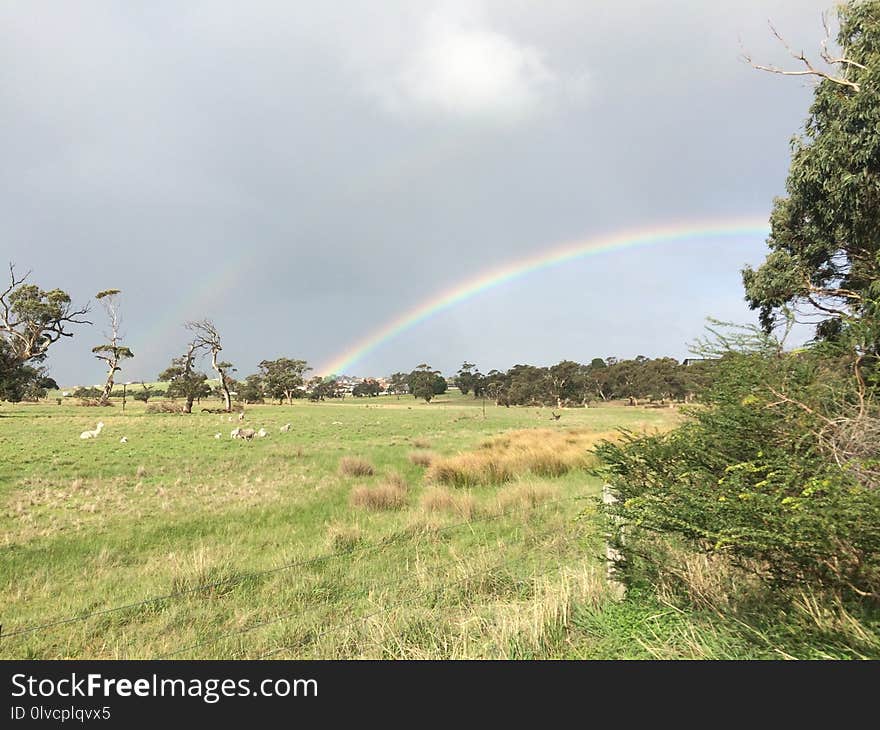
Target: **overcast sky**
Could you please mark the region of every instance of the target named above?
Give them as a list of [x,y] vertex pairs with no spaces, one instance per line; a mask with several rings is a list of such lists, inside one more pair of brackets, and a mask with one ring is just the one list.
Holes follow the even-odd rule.
[[[126,339],[137,355],[119,379],[153,379],[185,342],[184,320],[209,316],[222,331],[226,356],[246,375],[263,358],[300,357],[319,368],[384,323],[467,278],[561,243],[656,225],[767,216],[774,196],[783,193],[791,138],[806,117],[812,89],[806,81],[756,72],[740,60],[740,42],[761,61],[786,63],[766,24],[770,18],[795,47],[814,51],[822,34],[820,12],[828,6],[814,0],[535,0],[279,2],[31,1],[0,4],[0,252],[45,288],[63,287],[80,303],[106,287],[122,288]],[[382,375],[426,362],[452,373],[465,358],[487,369],[609,356],[687,356],[687,344],[701,334],[707,315],[744,322],[755,320],[743,301],[739,269],[763,260],[765,242],[754,238],[666,245],[588,258],[534,273],[472,298],[383,344],[351,368],[352,374]],[[64,384],[101,382],[104,372],[89,350],[101,340],[100,309],[94,309],[96,325],[51,348],[51,373]]]

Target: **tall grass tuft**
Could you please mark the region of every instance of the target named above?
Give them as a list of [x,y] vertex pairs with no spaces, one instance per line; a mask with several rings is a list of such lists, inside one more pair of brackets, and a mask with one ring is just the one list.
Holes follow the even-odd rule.
[[349,552],[355,548],[363,539],[363,534],[359,525],[354,525],[339,523],[335,523],[328,526],[327,533],[327,543],[329,548],[334,552]]
[[373,465],[367,460],[357,457],[345,457],[340,461],[339,468],[339,472],[345,476],[353,476],[357,477],[372,476],[375,471]]
[[404,478],[396,473],[391,473],[380,483],[374,486],[364,485],[358,485],[351,492],[351,502],[353,506],[378,511],[399,509],[405,506],[408,489],[408,485]]
[[409,460],[412,464],[423,467],[430,467],[436,456],[433,452],[426,450],[417,450],[409,453]]

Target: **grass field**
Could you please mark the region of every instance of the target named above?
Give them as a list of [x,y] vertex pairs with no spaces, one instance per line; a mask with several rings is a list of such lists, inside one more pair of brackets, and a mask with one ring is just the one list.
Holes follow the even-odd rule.
[[[0,517],[3,638],[0,657],[58,657],[504,657],[564,654],[549,638],[568,624],[571,607],[605,599],[600,537],[590,513],[598,484],[586,471],[589,444],[621,424],[636,429],[668,426],[675,411],[616,408],[570,410],[555,422],[547,410],[488,407],[486,418],[473,400],[453,396],[427,405],[410,398],[249,407],[244,425],[266,428],[272,436],[248,442],[232,440],[227,416],[144,414],[142,404],[100,409],[50,403],[0,408]],[[99,438],[83,441],[78,435],[101,420],[107,425]],[[78,620],[27,631],[72,616]]]
[[[622,427],[637,430],[667,429],[680,418],[675,410],[611,407],[565,410],[556,422],[548,409],[487,407],[485,418],[478,402],[452,394],[427,405],[408,398],[347,399],[343,402],[248,407],[244,425],[272,434],[249,442],[229,438],[238,421],[211,414],[145,414],[142,403],[99,409],[51,402],[0,407],[0,658],[732,658],[857,656],[869,653],[824,636],[826,617],[805,633],[803,620],[791,624],[786,614],[764,626],[672,604],[654,592],[632,593],[622,602],[606,584],[602,532],[594,511],[600,483],[590,472],[592,443]],[[98,439],[78,438],[100,419],[107,425]]]

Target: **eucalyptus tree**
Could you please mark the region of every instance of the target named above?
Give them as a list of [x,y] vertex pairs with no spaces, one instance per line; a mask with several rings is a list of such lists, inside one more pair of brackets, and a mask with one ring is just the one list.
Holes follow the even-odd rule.
[[106,363],[108,371],[99,401],[100,405],[107,405],[114,385],[115,373],[121,370],[120,363],[124,360],[132,358],[134,354],[130,348],[122,344],[120,303],[119,298],[121,290],[117,289],[109,289],[96,293],[96,299],[101,303],[107,317],[109,329],[105,334],[106,342],[91,348],[96,358]]

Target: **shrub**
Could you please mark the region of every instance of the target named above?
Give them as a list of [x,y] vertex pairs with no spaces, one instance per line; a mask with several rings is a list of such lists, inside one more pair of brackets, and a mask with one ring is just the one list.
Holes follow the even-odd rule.
[[640,438],[630,434],[620,444],[604,443],[596,450],[606,465],[602,473],[618,492],[620,501],[605,511],[624,520],[635,534],[653,531],[677,536],[698,553],[722,552],[735,561],[762,566],[763,579],[772,586],[820,587],[839,597],[880,597],[880,493],[863,474],[877,467],[871,457],[846,458],[834,454],[834,434],[857,399],[849,369],[811,349],[782,355],[777,346],[769,342],[747,351],[727,351],[715,367],[715,382],[706,395],[706,407],[690,411],[688,423],[667,434]]
[[101,396],[102,392],[99,388],[93,387],[78,387],[73,392],[73,397],[88,400],[93,399],[97,399]]

